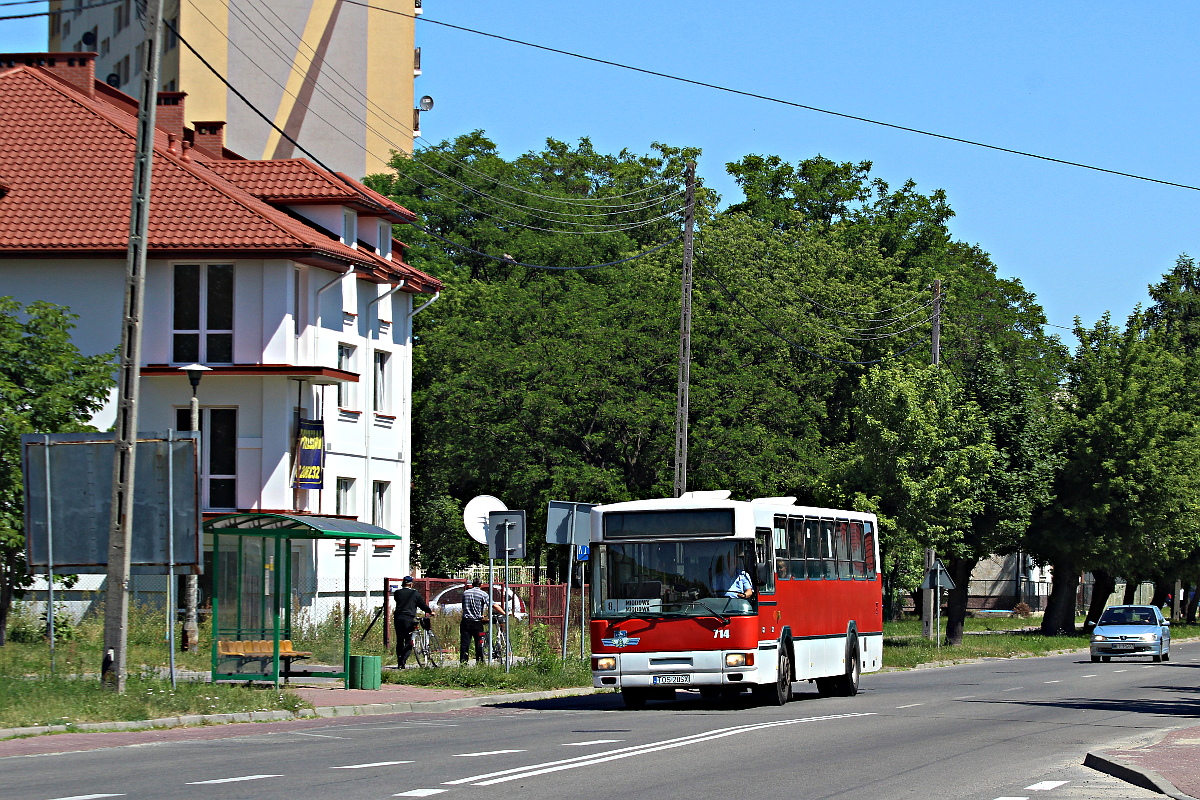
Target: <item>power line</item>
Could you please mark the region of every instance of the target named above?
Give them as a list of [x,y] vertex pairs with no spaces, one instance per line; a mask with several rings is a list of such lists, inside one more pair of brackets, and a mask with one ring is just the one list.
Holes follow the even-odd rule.
[[420,16],[378,7],[358,0],[342,0],[346,3],[420,20],[424,22],[541,50],[671,80],[838,117],[968,145],[1119,176],[1192,190],[1200,191],[1199,187],[1042,155],[897,124],[809,105],[770,96],[678,76],[525,41],[452,24]]
[[413,227],[441,241],[454,247],[486,258],[505,263],[537,269],[563,271],[593,269],[625,263],[642,258],[681,240],[683,236],[678,236],[641,253],[625,258],[593,265],[571,267],[539,265],[517,261],[511,258],[494,256],[474,249],[436,233],[422,226],[412,223]]
[[[365,92],[339,72],[334,65],[324,61],[321,70],[339,79],[330,81],[340,84],[341,90],[362,100],[368,108],[373,107],[377,114],[390,120],[395,126],[408,133],[415,141],[426,142],[425,152],[435,153],[446,162],[456,164],[465,171],[473,173],[507,188],[541,199],[550,199],[568,205],[578,205],[590,208],[624,208],[635,204],[612,204],[605,201],[643,194],[670,181],[664,180],[626,193],[599,198],[579,199],[558,198],[506,183],[474,168],[464,161],[450,157],[380,105]],[[263,15],[264,10],[276,19],[279,25],[297,37],[298,43],[316,56],[316,50],[272,8],[265,3],[250,3],[250,7],[254,9],[265,25],[272,28],[272,23]],[[271,48],[286,62],[288,58],[263,30],[238,9],[231,6],[230,11],[247,25],[258,39]],[[304,80],[348,113],[354,114],[319,83],[306,76]],[[366,126],[398,150],[403,150],[383,134],[364,120]],[[652,203],[681,194],[681,189],[672,194],[648,201]],[[199,13],[204,14],[193,0],[188,0]],[[225,32],[214,25],[223,36]]]

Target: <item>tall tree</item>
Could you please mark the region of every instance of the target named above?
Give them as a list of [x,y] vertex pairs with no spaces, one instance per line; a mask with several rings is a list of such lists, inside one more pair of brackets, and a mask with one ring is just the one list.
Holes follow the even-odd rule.
[[112,354],[83,356],[69,338],[75,316],[50,303],[34,302],[23,308],[10,297],[0,297],[0,646],[6,642],[8,616],[14,598],[30,584],[30,576],[26,573],[20,438],[24,433],[50,433],[95,430],[86,424],[88,419],[102,408],[114,385]]

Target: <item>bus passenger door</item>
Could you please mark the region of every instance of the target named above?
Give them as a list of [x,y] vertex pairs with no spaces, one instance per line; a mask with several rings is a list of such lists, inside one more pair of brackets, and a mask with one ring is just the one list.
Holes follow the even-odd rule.
[[774,549],[772,543],[770,528],[761,527],[756,529],[755,538],[755,570],[754,570],[756,590],[759,594],[775,594],[775,578]]

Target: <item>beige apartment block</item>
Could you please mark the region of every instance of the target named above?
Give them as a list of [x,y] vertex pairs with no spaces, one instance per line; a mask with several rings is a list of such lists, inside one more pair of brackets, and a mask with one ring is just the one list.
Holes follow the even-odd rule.
[[[411,153],[419,116],[414,104],[414,78],[420,74],[420,51],[415,46],[415,17],[421,13],[420,0],[370,0],[371,8],[338,0],[164,0],[164,17],[195,52],[168,32],[164,37],[159,89],[187,93],[188,122],[226,122],[226,148],[249,159],[291,158],[303,155],[223,83],[214,69],[289,136],[335,170],[357,177],[385,171],[393,151]],[[135,0],[124,0],[88,10],[85,0],[51,0],[51,8],[67,12],[50,16],[49,50],[96,53],[96,77],[126,92],[137,93],[132,82],[142,67],[143,31]]]

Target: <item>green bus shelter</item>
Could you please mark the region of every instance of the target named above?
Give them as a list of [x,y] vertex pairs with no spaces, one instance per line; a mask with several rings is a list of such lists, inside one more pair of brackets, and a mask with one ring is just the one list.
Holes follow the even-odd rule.
[[[269,680],[278,685],[280,677],[311,676],[342,678],[350,684],[350,541],[365,539],[401,539],[398,535],[374,525],[347,519],[295,514],[261,513],[239,513],[220,516],[204,522],[204,531],[212,536],[212,680]],[[314,654],[293,648],[292,623],[292,540],[331,540],[344,542],[345,565],[342,607],[342,661],[340,669],[296,670],[294,662],[308,659]]]

